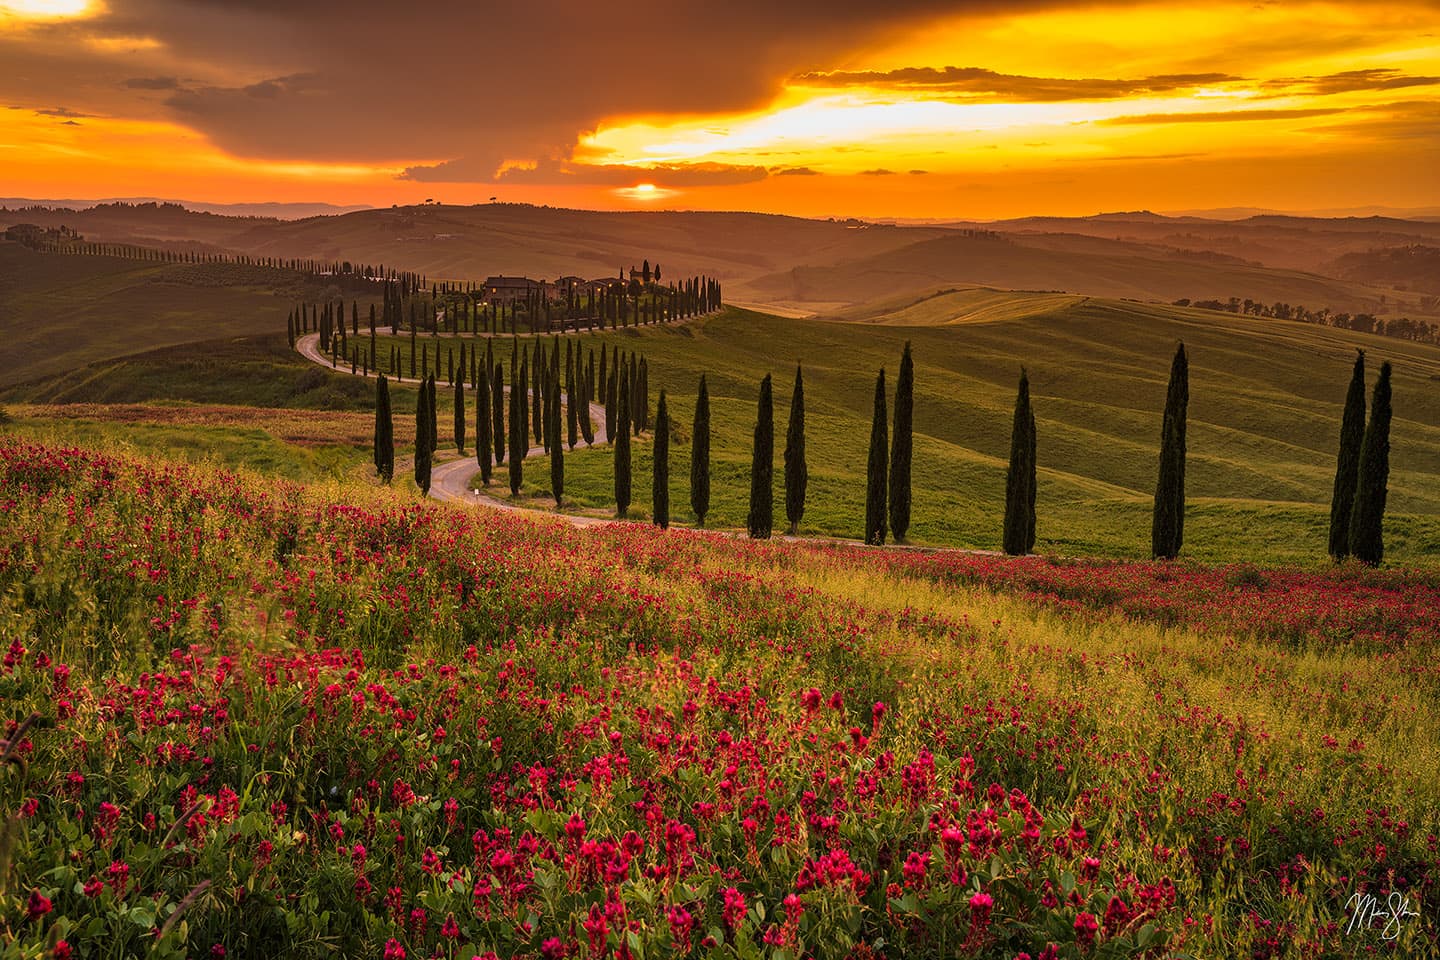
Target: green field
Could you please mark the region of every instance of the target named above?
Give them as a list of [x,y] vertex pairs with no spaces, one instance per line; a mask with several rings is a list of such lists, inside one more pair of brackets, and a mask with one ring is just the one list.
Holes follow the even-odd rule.
[[[304,359],[289,347],[283,332],[252,336],[198,341],[90,363],[68,371],[0,390],[0,401],[60,404],[75,403],[104,403],[179,402],[372,411],[375,388],[357,378],[328,371]],[[406,401],[405,409],[413,409],[413,401]],[[402,395],[413,396],[407,389]]]
[[337,299],[341,290],[293,272],[232,264],[165,263],[109,257],[42,254],[16,243],[0,240],[0,331],[7,339],[7,362],[0,372],[0,388],[83,367],[90,362],[124,356],[145,350],[217,338],[284,330],[285,312],[300,300]]
[[[913,542],[996,549],[1015,382],[1022,364],[1029,369],[1039,429],[1039,550],[1063,554],[1146,555],[1165,379],[1176,340],[1183,338],[1192,357],[1186,555],[1214,559],[1314,560],[1323,557],[1341,405],[1356,347],[1368,350],[1371,383],[1382,359],[1395,366],[1387,556],[1410,563],[1440,558],[1440,398],[1440,349],[1302,324],[1250,319],[1164,306],[1089,299],[1009,322],[912,327],[783,319],[737,310],[683,326],[581,336],[582,345],[616,344],[649,357],[652,408],[661,387],[669,389],[676,437],[672,450],[672,508],[676,521],[688,522],[688,438],[699,373],[709,376],[714,414],[712,526],[742,527],[748,503],[748,468],[758,380],[766,371],[775,375],[777,529],[783,516],[781,456],[794,363],[806,366],[810,491],[802,532],[858,537],[863,521],[864,477],[874,373],[883,364],[892,380],[905,339],[914,342],[916,379]],[[578,450],[567,458],[566,496],[577,509],[606,510],[613,503],[611,452]],[[635,445],[634,512],[644,516],[650,499],[648,443]],[[536,463],[529,472],[534,490],[548,489],[548,468]]]

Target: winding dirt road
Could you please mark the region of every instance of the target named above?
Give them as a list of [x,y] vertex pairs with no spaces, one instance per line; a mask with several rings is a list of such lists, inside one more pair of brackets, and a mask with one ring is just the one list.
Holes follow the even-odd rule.
[[[558,513],[517,506],[469,487],[469,481],[479,470],[478,461],[472,456],[435,464],[432,470],[430,497],[447,502],[486,506],[499,510],[561,517],[577,526],[586,526],[617,521]],[[296,350],[308,360],[335,371],[351,375],[348,365],[333,363],[319,350],[319,334],[302,335],[296,342]],[[587,444],[581,439],[579,446],[601,445],[607,442],[604,406],[592,403],[589,407],[595,443]],[[525,460],[541,460],[548,465],[548,454],[541,445],[527,450]],[[419,384],[419,378],[392,377],[394,382]],[[506,467],[497,464],[496,475],[503,476]],[[367,375],[356,371],[355,376],[376,376],[373,372]],[[507,384],[504,389],[507,396],[511,388]]]

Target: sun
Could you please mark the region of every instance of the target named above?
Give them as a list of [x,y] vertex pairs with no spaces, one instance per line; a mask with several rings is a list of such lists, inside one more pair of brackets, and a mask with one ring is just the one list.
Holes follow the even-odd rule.
[[11,18],[39,20],[48,19],[61,19],[82,16],[90,12],[98,4],[93,0],[0,0],[0,20]]
[[661,200],[675,195],[678,191],[659,186],[653,183],[642,183],[629,187],[615,188],[614,193],[623,198],[634,201],[652,201]]

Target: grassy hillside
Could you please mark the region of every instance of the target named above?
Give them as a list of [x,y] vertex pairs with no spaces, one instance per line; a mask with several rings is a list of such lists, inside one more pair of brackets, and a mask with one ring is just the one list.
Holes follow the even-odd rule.
[[[53,376],[42,377],[0,390],[0,401],[47,404],[121,404],[153,401],[358,411],[373,409],[374,388],[358,379],[329,372],[306,361],[289,347],[284,333],[271,333],[255,336],[204,340],[96,361]],[[263,314],[273,324],[276,318],[273,304]]]
[[1269,303],[1278,301],[1350,312],[1417,312],[1413,293],[1397,302],[1395,293],[1297,271],[1272,269],[1229,260],[1183,255],[1139,243],[1063,234],[1010,236],[960,234],[919,241],[909,246],[843,262],[808,259],[808,264],[751,281],[745,289],[758,299],[771,298],[790,303],[810,301],[868,304],[904,295],[920,296],[941,288],[975,284],[1022,290],[1049,290],[1104,297],[1161,300],[1248,297]]
[[[780,462],[794,363],[803,362],[806,375],[810,501],[803,530],[854,537],[862,530],[865,465],[874,373],[883,364],[893,378],[905,339],[913,340],[916,363],[914,542],[998,548],[1011,414],[1018,369],[1028,366],[1039,429],[1039,534],[1041,550],[1060,553],[1146,555],[1165,382],[1175,341],[1183,338],[1192,357],[1186,554],[1214,558],[1316,559],[1323,556],[1341,407],[1356,347],[1368,350],[1371,382],[1384,358],[1395,365],[1388,556],[1409,561],[1440,559],[1440,349],[1325,328],[1142,304],[1090,299],[1007,322],[914,327],[782,319],[736,310],[691,325],[581,337],[586,345],[616,344],[649,357],[652,408],[661,386],[668,389],[677,430],[672,469],[672,502],[677,520],[688,520],[688,437],[698,375],[709,375],[714,421],[714,525],[743,526],[757,382],[766,371],[776,375],[777,518],[784,517]],[[610,450],[577,451],[567,458],[567,496],[580,508],[607,510],[612,501]],[[634,502],[643,516],[649,504],[649,443],[636,447]],[[548,469],[538,462],[529,468],[531,489],[548,490]]]
[[0,371],[0,387],[74,369],[92,361],[132,354],[145,349],[284,328],[284,315],[297,299],[327,295],[329,286],[311,282],[294,273],[240,265],[162,263],[106,257],[43,254],[0,239],[0,335],[5,338],[7,362]]
[[861,322],[905,326],[942,326],[951,324],[1000,322],[1034,317],[1069,307],[1084,299],[1082,295],[1002,290],[985,287],[974,287],[961,289],[947,289],[922,297],[904,296],[879,303],[847,308],[830,318]]

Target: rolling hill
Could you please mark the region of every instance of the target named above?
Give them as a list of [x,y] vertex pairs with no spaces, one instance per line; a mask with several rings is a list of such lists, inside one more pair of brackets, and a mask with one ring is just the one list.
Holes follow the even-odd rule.
[[0,373],[0,387],[73,370],[92,361],[123,356],[144,350],[228,336],[283,330],[285,313],[297,299],[339,294],[339,290],[292,272],[232,264],[163,263],[110,257],[43,254],[0,238],[0,334],[5,337],[7,361]]
[[1069,234],[1014,235],[977,231],[925,239],[901,248],[843,262],[800,266],[753,280],[746,286],[758,300],[773,299],[790,305],[813,301],[850,304],[839,312],[852,316],[899,296],[918,297],[961,284],[975,284],[1020,290],[1061,292],[1115,298],[1168,301],[1180,299],[1247,297],[1269,303],[1277,301],[1339,311],[1381,313],[1391,309],[1420,313],[1417,297],[1301,271],[1272,269],[1213,254],[1180,254],[1132,242]]
[[946,287],[969,284],[1156,300],[1237,296],[1380,315],[1421,314],[1417,297],[1385,287],[1332,279],[1332,263],[1345,254],[1438,240],[1440,224],[1394,218],[1318,219],[1263,215],[1239,221],[1163,217],[1148,213],[1103,215],[1087,218],[1034,218],[990,224],[892,224],[745,213],[670,211],[595,212],[513,204],[395,207],[292,220],[227,216],[161,204],[103,204],[83,210],[0,209],[0,228],[19,221],[76,228],[89,239],[265,257],[360,261],[414,271],[439,279],[478,280],[492,274],[607,276],[649,258],[673,276],[705,274],[724,280],[731,300],[761,304],[786,304],[804,313],[835,313],[882,298],[925,295]]

